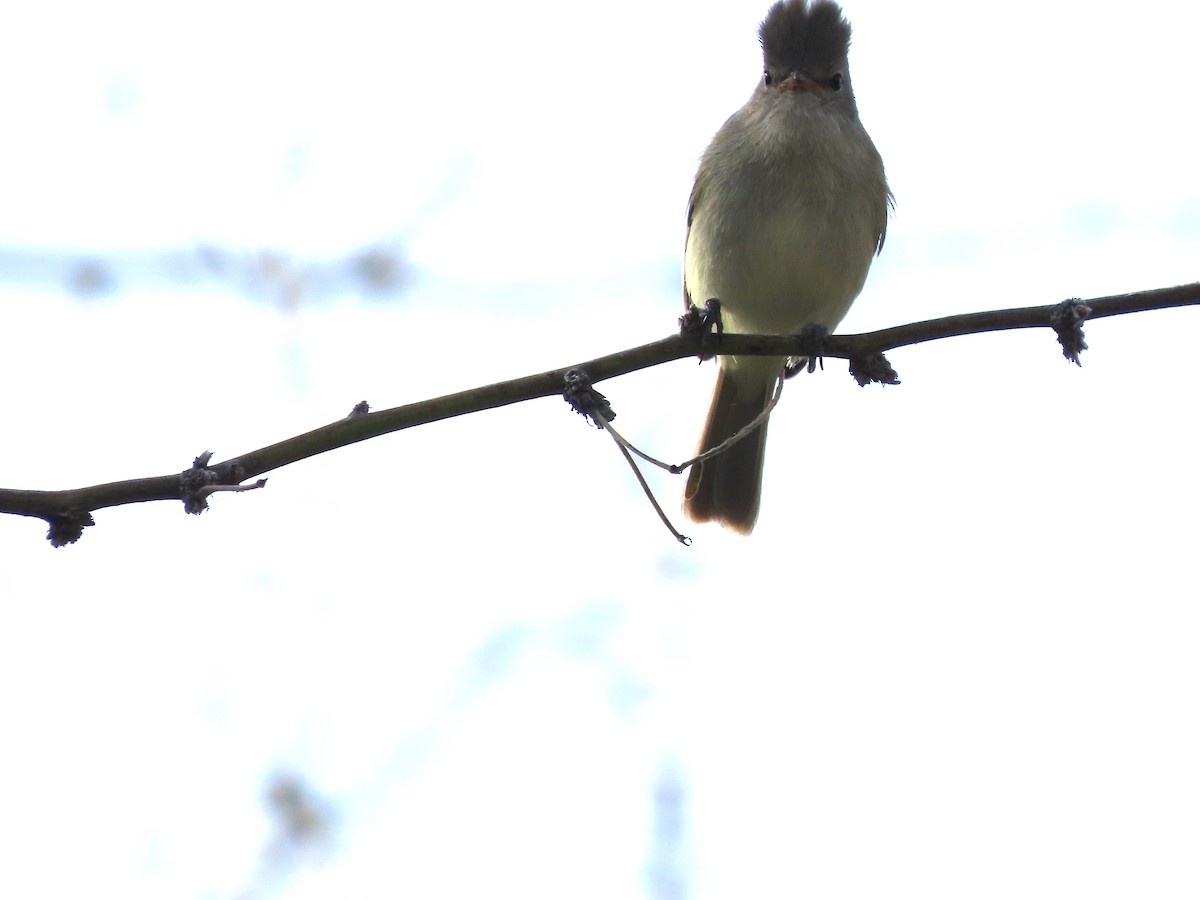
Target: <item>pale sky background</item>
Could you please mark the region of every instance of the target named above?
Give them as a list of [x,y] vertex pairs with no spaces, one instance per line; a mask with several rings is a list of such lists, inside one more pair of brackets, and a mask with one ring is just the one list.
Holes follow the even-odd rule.
[[[822,375],[791,381],[772,423],[763,513],[750,540],[682,522],[679,479],[653,472],[652,482],[695,546],[679,547],[659,524],[611,443],[553,398],[384,437],[272,473],[266,491],[218,496],[200,519],[169,503],[102,510],[77,546],[51,550],[41,521],[0,517],[0,897],[472,897],[709,899],[735,897],[1194,897],[1200,894],[1200,592],[1196,585],[1195,380],[1184,344],[1199,314],[1185,308],[1092,322],[1082,369],[1065,363],[1049,330],[950,340],[889,353],[903,385],[859,389],[834,360]],[[662,337],[675,329],[686,196],[705,141],[754,89],[763,2],[463,3],[449,4],[61,4],[6,10],[0,39],[0,279],[5,487],[62,488],[181,470],[206,448],[221,460],[344,416],[359,399],[379,409],[591,358]],[[947,314],[1152,288],[1198,280],[1200,172],[1195,163],[1195,10],[1076,2],[1010,5],[854,0],[852,65],[861,114],[883,155],[898,203],[885,250],[841,331],[862,331]],[[627,437],[671,460],[691,455],[714,370],[685,361],[601,384]],[[298,290],[246,290],[212,277],[183,282],[146,261],[180,257],[203,245],[246,259],[270,251]],[[315,272],[371,245],[400,248],[408,287],[387,300],[317,286]],[[263,794],[278,777],[301,779],[325,811],[326,837],[283,851]],[[83,298],[37,260],[111,260],[118,282]]]

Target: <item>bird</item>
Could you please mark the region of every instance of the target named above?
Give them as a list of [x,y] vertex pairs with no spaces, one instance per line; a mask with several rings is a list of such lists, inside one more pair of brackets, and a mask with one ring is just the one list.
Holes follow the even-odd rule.
[[[701,157],[688,205],[684,266],[684,306],[689,309],[717,299],[724,332],[791,335],[813,328],[833,331],[862,289],[872,262],[883,246],[893,199],[879,153],[859,118],[847,63],[852,30],[839,5],[831,0],[781,0],[771,6],[759,28],[764,70],[750,99],[721,126]],[[750,534],[759,515],[767,426],[767,420],[720,453],[691,467],[684,494],[684,514],[697,523],[715,521],[738,533]],[[720,355],[713,398],[698,447],[701,453],[720,445],[764,412],[788,359],[776,357]]]

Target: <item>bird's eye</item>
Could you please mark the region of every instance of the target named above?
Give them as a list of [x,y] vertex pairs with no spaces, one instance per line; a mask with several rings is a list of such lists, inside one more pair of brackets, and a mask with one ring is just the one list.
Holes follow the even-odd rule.
[[840,91],[843,83],[843,77],[842,73],[834,73],[829,80],[829,87],[834,91]]
[[764,71],[764,85],[768,86],[772,85],[773,81],[772,77],[769,71]]

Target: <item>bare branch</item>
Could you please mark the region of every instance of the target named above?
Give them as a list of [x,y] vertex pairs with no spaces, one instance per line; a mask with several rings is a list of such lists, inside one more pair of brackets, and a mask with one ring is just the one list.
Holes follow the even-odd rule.
[[[377,412],[367,412],[365,401],[357,405],[350,416],[308,432],[212,465],[204,454],[187,471],[61,491],[0,490],[0,513],[40,517],[51,524],[49,539],[57,546],[77,540],[83,528],[92,524],[90,512],[106,507],[158,500],[183,500],[189,511],[199,511],[197,504],[216,489],[228,489],[270,471],[325,452],[407,428],[542,397],[561,396],[569,370],[582,368],[593,383],[686,357],[735,354],[789,357],[822,356],[848,359],[860,383],[895,379],[882,353],[894,348],[955,336],[1021,328],[1054,327],[1061,335],[1079,327],[1083,317],[1094,318],[1189,305],[1200,305],[1200,282],[1187,285],[1053,305],[962,314],[855,335],[829,335],[816,342],[812,336],[681,335],[566,367]],[[1087,348],[1079,331],[1073,353]],[[1064,352],[1071,358],[1072,347],[1064,341]]]

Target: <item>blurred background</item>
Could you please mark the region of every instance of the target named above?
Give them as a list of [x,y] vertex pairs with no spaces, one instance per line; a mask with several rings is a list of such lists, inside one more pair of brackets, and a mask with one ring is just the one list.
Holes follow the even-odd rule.
[[[790,383],[772,423],[763,513],[750,540],[682,522],[677,477],[648,475],[694,546],[680,547],[660,525],[612,444],[553,398],[386,436],[272,473],[265,491],[217,495],[202,518],[165,503],[101,510],[79,544],[53,551],[40,521],[0,516],[0,894],[5,896],[563,898],[1196,896],[1200,750],[1194,390],[1183,338],[1200,320],[1191,308],[1093,321],[1081,369],[1065,362],[1049,330],[945,340],[888,354],[904,384],[858,389],[839,362]],[[763,2],[455,5],[149,3],[28,5],[6,12],[1,58],[0,279],[5,487],[55,489],[178,471],[205,449],[221,460],[338,419],[365,398],[376,410],[583,360],[672,334],[681,309],[680,258],[690,180],[707,140],[755,87]],[[897,202],[885,249],[841,331],[858,332],[954,313],[1132,291],[1198,280],[1200,177],[1194,158],[1194,10],[1048,0],[1034,7],[846,0],[859,109],[885,159]],[[684,361],[601,384],[627,437],[668,460],[689,456],[707,408],[714,366]]]

